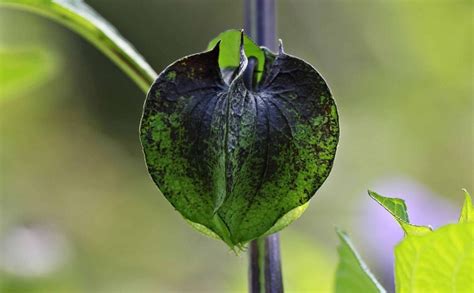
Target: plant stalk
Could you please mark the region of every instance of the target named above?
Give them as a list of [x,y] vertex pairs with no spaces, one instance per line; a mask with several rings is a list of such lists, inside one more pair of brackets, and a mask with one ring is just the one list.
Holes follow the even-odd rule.
[[51,0],[45,1],[32,1],[24,0],[20,1],[6,0],[0,0],[0,7],[2,6],[20,9],[36,13],[54,20],[77,33],[92,44],[120,68],[144,93],[147,93],[151,85],[157,77],[157,73],[152,68],[146,61],[127,40],[118,33],[115,28],[89,6],[83,2],[56,2]]
[[[249,292],[254,293],[279,293],[283,292],[279,238],[277,233],[251,241],[249,248]],[[264,46],[273,51],[277,50],[276,33],[275,8],[275,0],[245,0],[244,15],[245,19],[244,28],[245,32],[260,46]],[[252,64],[251,69],[256,65]]]
[[259,46],[264,46],[273,51],[276,51],[277,47],[276,32],[276,11],[275,0],[245,0],[244,15],[245,20],[244,25],[244,30]]

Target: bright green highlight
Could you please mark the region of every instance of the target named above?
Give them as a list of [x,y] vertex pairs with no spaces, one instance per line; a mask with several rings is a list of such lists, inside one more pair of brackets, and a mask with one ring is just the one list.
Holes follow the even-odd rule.
[[93,44],[115,63],[146,93],[150,86],[157,76],[155,72],[144,59],[126,39],[120,35],[114,27],[82,0],[0,0],[0,4],[27,10],[46,16],[62,24],[76,32]]
[[389,212],[397,221],[400,225],[404,231],[406,235],[422,235],[431,232],[431,228],[426,226],[419,226],[410,224],[406,205],[404,200],[397,198],[393,198],[385,197],[380,195],[375,192],[369,190],[368,193],[372,198]]
[[367,293],[376,292],[386,292],[384,288],[380,285],[376,279],[372,274],[357,252],[348,235],[343,231],[339,229],[335,229],[340,239],[340,244],[338,248],[339,262],[336,273],[335,286],[334,292],[338,293],[355,292]]

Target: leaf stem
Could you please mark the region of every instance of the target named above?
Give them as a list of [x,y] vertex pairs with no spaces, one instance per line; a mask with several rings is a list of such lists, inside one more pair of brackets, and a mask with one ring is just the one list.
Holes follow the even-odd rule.
[[[252,293],[278,293],[283,292],[283,288],[280,253],[279,234],[272,234],[267,237],[263,237],[252,241],[249,246],[249,291]],[[244,13],[245,20],[244,31],[248,34],[256,41],[258,45],[264,46],[271,50],[276,51],[277,46],[276,42],[275,15],[275,0],[245,0]],[[253,80],[250,76],[246,80]],[[252,71],[246,73],[251,75]]]
[[156,78],[157,74],[145,60],[127,40],[119,34],[115,28],[83,1],[23,0],[0,0],[0,6],[5,6],[33,12],[47,17],[60,23],[74,31],[90,42],[110,59],[130,78],[134,81],[136,85],[146,93],[153,82]]

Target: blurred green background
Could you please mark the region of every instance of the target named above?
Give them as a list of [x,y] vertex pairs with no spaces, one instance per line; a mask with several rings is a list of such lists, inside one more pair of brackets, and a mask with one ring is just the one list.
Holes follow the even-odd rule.
[[[229,292],[246,290],[247,256],[243,253],[237,256],[222,243],[205,237],[194,231],[158,192],[146,172],[138,137],[138,125],[145,95],[104,56],[74,33],[47,19],[11,9],[0,8],[0,62],[3,70],[0,74],[0,292]],[[474,192],[473,18],[474,6],[470,0],[356,1],[326,1],[280,0],[278,4],[278,35],[284,42],[287,52],[305,59],[316,67],[329,83],[338,104],[341,122],[341,140],[332,174],[314,198],[304,215],[281,233],[284,279],[287,292],[327,292],[331,290],[337,259],[335,225],[346,229],[377,277],[392,292],[391,250],[401,234],[395,225],[392,231],[364,191],[369,187],[386,195],[406,198],[414,213],[413,223],[440,225],[439,221],[455,223],[463,199],[461,187]],[[144,56],[158,72],[178,58],[205,49],[208,41],[225,29],[243,27],[243,2],[233,0],[88,0],[89,4],[111,22]],[[10,81],[18,72],[18,68],[10,64],[15,59],[31,73],[15,83]]]

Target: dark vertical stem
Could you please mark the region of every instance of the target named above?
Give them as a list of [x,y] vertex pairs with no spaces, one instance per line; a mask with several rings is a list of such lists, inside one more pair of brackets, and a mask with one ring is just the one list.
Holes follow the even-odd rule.
[[281,266],[280,248],[279,239],[279,235],[280,234],[276,233],[269,236],[265,239],[265,277],[266,282],[265,283],[266,292],[276,293],[283,292],[283,286]]
[[271,50],[276,51],[277,47],[276,36],[275,0],[245,0],[245,7],[244,14],[245,20],[244,29],[246,33],[260,45],[268,48]]
[[[252,293],[282,293],[283,289],[280,254],[279,234],[272,234],[272,235],[254,240],[250,243],[249,250],[249,291]],[[276,52],[277,45],[276,41],[275,0],[244,0],[245,5],[244,10],[245,23],[244,30],[250,37],[256,41],[258,45],[264,46]],[[252,74],[252,70],[248,70],[247,74]],[[247,80],[252,80],[251,76],[247,76]],[[252,67],[256,64],[252,64]]]
[[258,248],[257,241],[255,240],[250,242],[249,249],[249,276],[248,274],[249,282],[249,292],[259,292],[260,288],[260,277],[259,256],[259,252],[260,252]]
[[265,259],[265,251],[264,246],[265,242],[264,238],[260,238],[250,242],[249,251],[249,292],[254,293],[265,292],[265,269],[264,265]]

